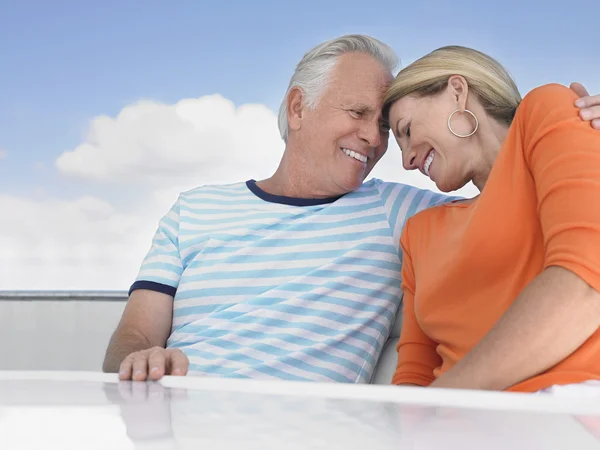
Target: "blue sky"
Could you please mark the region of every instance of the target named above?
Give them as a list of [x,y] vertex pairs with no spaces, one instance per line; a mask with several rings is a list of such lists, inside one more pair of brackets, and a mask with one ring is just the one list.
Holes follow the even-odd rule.
[[403,61],[410,61],[438,46],[457,43],[483,49],[502,61],[513,74],[522,90],[550,81],[567,83],[575,79],[583,81],[596,91],[600,90],[600,47],[597,32],[600,3],[588,1],[571,8],[564,3],[521,1],[487,2],[480,1],[426,2],[305,1],[301,2],[266,1],[104,1],[100,2],[1,0],[0,7],[0,146],[9,155],[0,162],[0,191],[11,193],[25,193],[41,186],[51,192],[64,193],[72,188],[72,184],[58,177],[53,168],[55,157],[79,143],[91,118],[100,114],[115,115],[122,107],[143,97],[171,104],[182,98],[218,93],[238,104],[250,102],[262,103],[276,110],[294,64],[308,48],[320,41],[348,32],[369,33],[391,44]]
[[[308,49],[322,41],[347,33],[368,33],[392,45],[404,65],[438,47],[451,44],[467,45],[491,54],[509,69],[523,93],[542,83],[582,81],[592,93],[600,93],[599,1],[585,0],[572,5],[547,1],[421,1],[417,2],[383,1],[168,1],[0,0],[0,210],[4,220],[0,220],[0,289],[29,287],[33,278],[38,288],[127,288],[145,252],[157,220],[179,187],[212,179],[261,177],[258,169],[272,170],[282,149],[274,117],[296,63]],[[402,171],[397,146],[378,164],[387,180],[429,184]],[[75,164],[95,135],[103,138],[103,144],[92,148],[92,157]],[[71,172],[58,169],[57,160],[66,152],[73,153],[69,163],[76,166]],[[250,112],[235,116],[226,107],[254,104]],[[148,176],[163,171],[175,175],[168,179],[148,181]],[[179,116],[182,102],[193,106],[188,118]],[[91,180],[94,167],[106,167],[105,176]],[[256,128],[253,145],[239,145]],[[196,121],[186,148],[189,117]],[[239,155],[256,152],[258,163]],[[231,141],[239,147],[226,154]],[[139,100],[151,101],[140,107]]]

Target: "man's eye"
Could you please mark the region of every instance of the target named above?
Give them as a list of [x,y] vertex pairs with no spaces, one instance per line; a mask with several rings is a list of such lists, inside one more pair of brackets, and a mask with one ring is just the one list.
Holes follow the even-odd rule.
[[410,127],[409,125],[406,129],[405,133],[407,137],[410,137],[411,136],[410,131]]
[[363,115],[364,114],[363,111],[357,110],[350,110],[350,114],[355,118],[361,118]]

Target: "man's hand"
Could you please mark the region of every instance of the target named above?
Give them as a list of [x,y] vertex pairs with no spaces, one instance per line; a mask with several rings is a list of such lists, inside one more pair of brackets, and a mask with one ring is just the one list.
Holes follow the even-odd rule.
[[165,375],[182,376],[186,375],[189,367],[189,361],[186,355],[180,350],[171,348],[167,349],[160,347],[152,347],[152,348],[132,353],[127,356],[120,365],[119,374],[120,380],[144,381],[148,379],[153,380],[158,380]]
[[571,89],[577,93],[580,97],[575,104],[580,110],[580,116],[583,120],[590,121],[593,128],[600,130],[600,95],[591,96],[582,84],[575,82],[570,85]]

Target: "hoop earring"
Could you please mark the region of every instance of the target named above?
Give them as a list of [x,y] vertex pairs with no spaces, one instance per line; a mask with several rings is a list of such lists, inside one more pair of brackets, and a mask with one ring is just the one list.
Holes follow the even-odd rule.
[[[452,113],[451,114],[448,119],[448,127],[451,133],[456,136],[460,138],[464,138],[472,136],[478,130],[479,124],[478,120],[474,113],[469,110],[466,109],[461,111],[462,110],[457,109]],[[474,118],[475,122],[475,129],[469,134],[462,135],[457,133],[452,129],[451,122],[452,117],[458,112],[464,112],[469,114]]]

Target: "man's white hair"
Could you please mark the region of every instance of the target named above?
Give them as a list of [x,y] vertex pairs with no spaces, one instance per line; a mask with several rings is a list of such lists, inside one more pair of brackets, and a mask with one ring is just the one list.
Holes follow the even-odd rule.
[[329,76],[339,57],[347,53],[355,52],[368,54],[377,60],[392,73],[398,65],[398,59],[394,51],[386,44],[370,36],[354,34],[339,37],[323,43],[310,50],[299,62],[291,79],[279,110],[278,123],[282,139],[287,143],[288,133],[287,108],[287,99],[291,90],[296,87],[302,89],[304,105],[310,108],[314,108],[328,85]]

